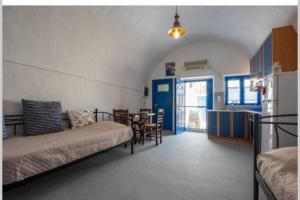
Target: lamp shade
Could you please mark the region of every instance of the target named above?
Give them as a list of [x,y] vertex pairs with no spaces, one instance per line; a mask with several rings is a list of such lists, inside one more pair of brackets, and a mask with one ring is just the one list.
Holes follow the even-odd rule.
[[171,37],[177,39],[183,36],[186,32],[185,28],[180,25],[178,12],[177,11],[177,5],[176,8],[175,17],[174,15],[175,20],[171,29],[169,29],[168,34]]
[[171,37],[177,39],[183,36],[184,36],[185,32],[186,32],[185,28],[181,27],[182,26],[176,27],[173,26],[170,30],[169,28],[168,35]]

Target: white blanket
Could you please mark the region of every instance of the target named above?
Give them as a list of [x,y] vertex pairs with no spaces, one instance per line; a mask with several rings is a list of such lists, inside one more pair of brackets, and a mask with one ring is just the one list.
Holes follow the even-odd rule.
[[262,153],[257,156],[257,167],[259,172],[275,196],[279,200],[296,200],[297,198],[297,147],[285,147]]
[[3,184],[8,184],[20,181],[29,177],[49,170],[70,162],[117,145],[131,139],[132,135],[132,131],[131,128],[121,124],[109,121],[103,121],[105,122],[100,122],[81,128],[73,130],[71,129],[65,131],[49,134],[23,137],[21,136],[15,136],[3,141]]

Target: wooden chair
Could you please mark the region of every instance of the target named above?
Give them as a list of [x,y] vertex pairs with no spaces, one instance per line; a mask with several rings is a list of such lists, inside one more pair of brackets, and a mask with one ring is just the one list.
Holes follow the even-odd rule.
[[[147,113],[141,112],[139,115],[139,117],[137,121],[133,121],[132,127],[133,127],[134,136],[135,140],[134,138],[135,145],[138,140],[139,143],[144,140],[142,138],[144,137],[145,125],[146,124],[148,120],[147,117],[148,119]],[[137,137],[138,136],[140,137]],[[144,142],[143,143],[144,145]]]
[[[151,112],[151,108],[141,108],[140,111],[141,113],[150,114]],[[147,116],[147,121],[145,122],[150,123],[151,123],[151,117],[149,116]]]
[[124,110],[120,109],[113,109],[113,113],[114,119],[115,122],[123,124],[128,126],[129,124],[129,113],[128,109]]
[[[137,121],[134,121],[132,118],[132,127],[134,134],[134,142],[136,145],[137,141],[140,143],[142,142],[140,141],[144,141],[143,136],[144,138],[145,124],[150,122],[150,116],[146,115],[151,113],[151,109],[145,108],[141,108],[140,110],[139,117]],[[133,117],[132,115],[131,117]],[[137,137],[138,136],[140,137]],[[144,142],[143,143],[144,145]]]
[[160,138],[160,143],[162,143],[163,125],[163,120],[164,110],[159,108],[156,114],[156,122],[154,123],[146,123],[145,125],[145,129],[143,138],[142,142],[144,145],[144,138],[148,136],[150,137],[150,141],[153,136],[155,137],[156,147],[158,144],[158,138]]

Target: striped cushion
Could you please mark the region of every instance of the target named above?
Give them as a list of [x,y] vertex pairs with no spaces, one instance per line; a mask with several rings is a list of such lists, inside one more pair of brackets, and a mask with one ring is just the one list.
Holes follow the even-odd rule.
[[24,136],[43,134],[44,134],[61,131],[62,129],[62,120],[61,107],[60,102],[46,102],[38,101],[26,100],[22,100],[23,105],[24,125]]

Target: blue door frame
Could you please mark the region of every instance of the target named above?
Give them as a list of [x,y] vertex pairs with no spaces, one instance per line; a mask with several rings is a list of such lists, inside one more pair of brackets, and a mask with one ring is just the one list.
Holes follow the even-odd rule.
[[186,130],[185,125],[185,115],[186,111],[185,106],[185,82],[181,80],[177,79],[176,78],[175,96],[176,94],[175,103],[175,117],[176,129],[175,127],[176,134],[178,134],[182,133]]
[[[161,79],[157,80],[153,80],[152,83],[152,111],[156,113],[158,108],[163,108],[164,110],[163,129],[173,131],[173,95],[174,79]],[[153,119],[156,120],[155,116]]]
[[[208,79],[192,80],[184,81],[180,80],[176,80],[175,94],[176,96],[175,101],[177,101],[178,97],[177,99],[177,84],[180,84],[188,82],[206,81],[207,85],[207,91],[206,106],[206,110],[213,109],[213,78],[206,78]],[[176,128],[175,126],[176,134],[179,134],[186,130],[186,129],[185,125],[181,123],[179,124],[176,123]],[[179,105],[178,102],[176,102],[175,103],[176,109],[175,107],[176,112],[179,110],[184,111],[180,113],[182,114],[185,114],[185,105]],[[178,113],[176,113],[175,118],[175,122],[177,122],[176,116],[177,117],[178,117]],[[182,92],[185,96],[185,91],[179,91]],[[178,106],[182,107],[179,109],[176,107]],[[183,118],[185,118],[184,116]]]

